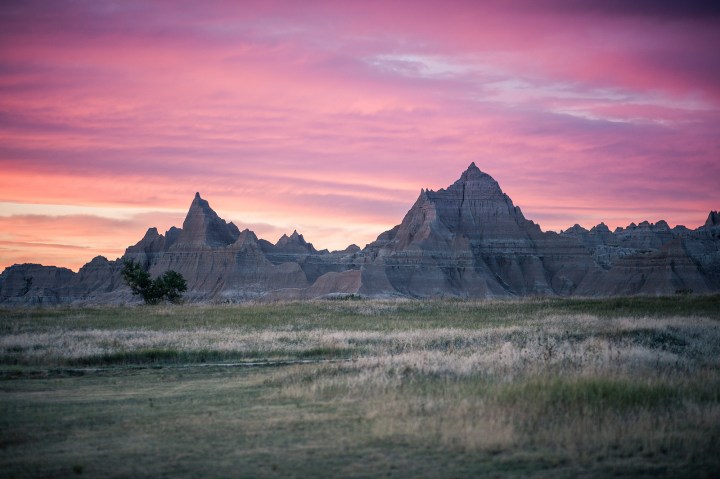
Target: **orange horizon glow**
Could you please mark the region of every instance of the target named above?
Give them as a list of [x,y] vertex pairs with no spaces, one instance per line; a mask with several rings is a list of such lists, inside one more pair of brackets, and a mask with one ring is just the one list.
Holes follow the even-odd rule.
[[547,231],[565,229],[577,223],[587,228],[604,221],[610,228],[659,219],[693,228],[703,224],[710,210],[720,210],[720,82],[720,9],[699,2],[612,1],[582,6],[570,0],[343,2],[206,2],[179,6],[174,2],[28,2],[4,1],[0,13],[0,267],[26,262],[78,268],[99,254],[114,259],[142,238],[148,227],[179,227],[197,190],[221,217],[274,243],[283,234],[297,230],[319,249],[344,249],[350,242],[363,246],[400,222],[422,188],[440,189],[454,182],[471,162],[495,178],[526,216]]

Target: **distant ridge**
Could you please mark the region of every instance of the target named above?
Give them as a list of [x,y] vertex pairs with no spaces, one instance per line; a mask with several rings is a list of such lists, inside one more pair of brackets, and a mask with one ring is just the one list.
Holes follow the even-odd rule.
[[76,303],[118,304],[135,301],[119,276],[123,258],[138,261],[155,276],[170,269],[178,271],[188,280],[188,301],[236,302],[251,299],[306,299],[350,294],[371,297],[439,298],[443,297],[482,298],[536,295],[561,296],[664,295],[680,292],[708,293],[720,291],[720,214],[711,210],[704,225],[694,230],[679,226],[672,228],[663,220],[653,224],[646,221],[611,231],[603,222],[589,230],[576,225],[558,234],[542,231],[538,225],[527,219],[494,179],[472,163],[451,186],[437,191],[423,189],[399,225],[379,235],[377,239],[362,249],[353,244],[343,251],[318,251],[297,230],[273,244],[222,219],[197,192],[181,228],[171,228],[162,235],[152,226],[138,243],[128,248],[121,259],[110,261],[98,256],[75,273],[67,269],[31,264],[13,265],[0,274],[0,305],[25,305]]

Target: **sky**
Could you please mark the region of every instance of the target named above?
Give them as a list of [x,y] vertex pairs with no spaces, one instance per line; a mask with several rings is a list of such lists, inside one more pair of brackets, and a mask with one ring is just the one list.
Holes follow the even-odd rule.
[[660,219],[694,228],[704,223],[709,211],[720,209],[720,9],[710,1],[619,0],[397,1],[63,1],[4,0],[0,4],[0,268],[26,262],[78,268],[98,254],[117,259],[153,225],[162,232],[181,223],[197,190],[221,217],[272,242],[296,229],[318,248],[341,249],[354,242],[361,247],[400,222],[423,188],[439,189],[453,183],[471,162],[495,178],[524,214],[545,229],[558,231],[577,223],[587,228],[604,221],[610,228]]

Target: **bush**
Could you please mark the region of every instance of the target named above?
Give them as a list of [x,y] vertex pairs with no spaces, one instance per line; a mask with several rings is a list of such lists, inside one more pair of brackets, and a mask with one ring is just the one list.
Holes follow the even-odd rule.
[[140,295],[147,304],[157,304],[164,300],[176,303],[181,300],[181,296],[187,289],[186,281],[180,273],[171,270],[167,271],[153,281],[150,276],[149,272],[145,271],[140,264],[130,260],[124,260],[124,266],[122,272],[123,279],[131,289],[133,295]]

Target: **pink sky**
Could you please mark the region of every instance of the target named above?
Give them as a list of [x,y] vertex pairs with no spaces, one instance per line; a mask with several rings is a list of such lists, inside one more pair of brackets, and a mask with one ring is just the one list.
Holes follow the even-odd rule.
[[472,161],[495,178],[524,213],[546,230],[560,230],[577,223],[589,228],[602,220],[612,228],[646,220],[697,227],[720,202],[720,9],[707,2],[657,0],[585,2],[570,1],[297,1],[219,2],[71,1],[36,2],[23,0],[0,3],[0,268],[23,261],[77,268],[99,253],[113,259],[141,238],[148,226],[179,226],[197,190],[222,217],[271,241],[296,229],[319,248],[340,249],[355,241],[361,247],[400,221],[422,188],[438,189],[452,183]]

